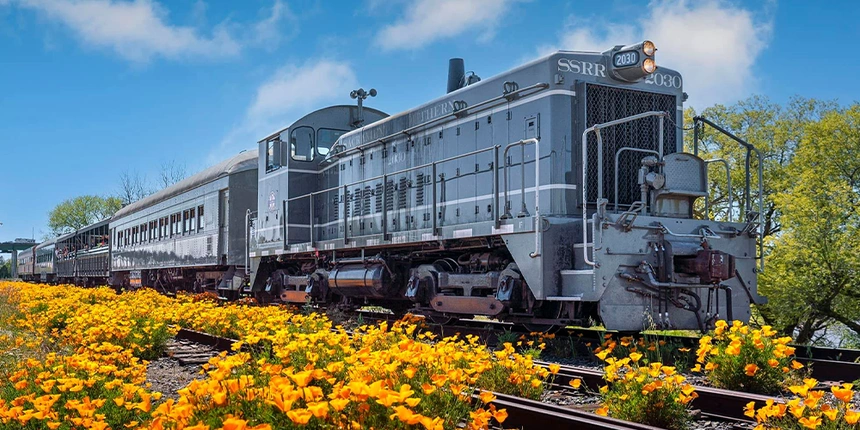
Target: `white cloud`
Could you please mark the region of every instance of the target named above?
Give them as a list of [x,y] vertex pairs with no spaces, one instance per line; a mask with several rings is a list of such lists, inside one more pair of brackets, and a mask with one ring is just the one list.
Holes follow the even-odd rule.
[[[658,49],[656,63],[679,71],[684,78],[685,91],[690,94],[689,103],[701,107],[719,103],[728,103],[743,97],[753,90],[756,84],[753,67],[761,52],[766,48],[772,34],[772,24],[770,20],[754,16],[754,12],[717,0],[694,3],[682,0],[653,1],[640,20],[632,24],[599,22],[574,19],[569,22],[563,34],[559,48],[573,50],[604,51],[617,44],[634,43],[646,39],[654,41]],[[550,47],[540,48],[541,54],[550,51]]]
[[[417,49],[440,39],[449,38],[470,30],[480,31],[480,38],[485,40],[492,37],[499,22],[515,0],[416,0],[408,6],[403,17],[394,24],[385,27],[376,35],[376,43],[385,50]],[[371,2],[371,9],[379,6]]]
[[264,119],[280,117],[294,110],[308,110],[322,101],[330,100],[340,97],[346,97],[356,82],[356,77],[352,69],[343,63],[326,60],[320,60],[313,63],[308,63],[301,67],[287,66],[279,70],[258,88],[255,99],[248,111],[249,118]]
[[[277,47],[283,38],[296,36],[298,29],[298,19],[288,6],[279,0],[276,0],[271,9],[270,15],[254,25],[254,43],[273,49]],[[287,25],[282,25],[282,21],[287,21]]]
[[[85,45],[114,51],[117,55],[134,62],[146,62],[155,57],[174,59],[199,58],[223,58],[238,55],[247,45],[258,44],[276,45],[280,41],[279,23],[283,18],[293,16],[280,0],[276,0],[269,15],[259,22],[245,25],[234,25],[225,21],[204,34],[200,29],[192,26],[175,25],[168,22],[168,10],[153,0],[136,0],[130,1],[116,0],[0,0],[0,5],[4,1],[8,1],[22,8],[34,10],[44,15],[50,20],[58,22],[72,30]],[[199,1],[192,6],[192,19],[198,23],[205,22],[206,3]],[[234,33],[246,33],[252,35],[247,37],[234,37]]]
[[326,59],[310,61],[299,67],[293,66],[286,66],[278,70],[258,86],[254,98],[241,122],[229,132],[209,158],[214,161],[244,149],[255,147],[257,141],[269,133],[284,127],[305,114],[338,100],[346,100],[350,91],[356,88],[357,80],[353,69],[347,64]]

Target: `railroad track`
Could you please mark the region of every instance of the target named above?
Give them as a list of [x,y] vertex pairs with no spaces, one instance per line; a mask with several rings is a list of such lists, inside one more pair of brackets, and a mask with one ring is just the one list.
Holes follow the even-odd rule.
[[[798,361],[808,366],[812,371],[812,376],[820,381],[837,382],[850,382],[860,379],[860,350],[831,348],[800,345],[792,345],[795,349],[795,356]],[[524,327],[514,324],[488,320],[469,320],[458,320],[457,325],[439,325],[428,321],[428,329],[436,334],[446,336],[456,334],[477,336],[484,342],[490,345],[495,345],[498,341],[498,335],[506,330],[520,334],[529,334]],[[604,341],[603,336],[607,332],[590,329],[569,329],[565,328],[555,333],[556,337],[577,338],[584,342],[589,341],[599,344]],[[660,335],[647,335],[691,349],[691,356],[698,346],[699,338],[684,336]],[[393,321],[398,318],[392,314],[370,313],[360,313],[365,319],[373,321]]]
[[[562,406],[495,393],[497,398],[493,403],[499,408],[507,409],[509,415],[504,427],[544,430],[548,428],[617,429],[653,429],[648,426],[600,416],[584,409]],[[705,417],[735,423],[743,429],[751,422],[743,414],[745,405],[752,400],[761,405],[773,397],[701,386],[695,386],[699,396],[691,405]],[[228,351],[236,341],[191,330],[180,329],[173,344],[173,358],[191,364],[204,362],[221,351]],[[584,386],[595,392],[605,383],[602,371],[563,365],[552,382],[554,390],[564,391],[572,379],[581,379]],[[453,326],[429,324],[429,330],[441,335],[475,335],[488,342],[499,333],[498,325],[473,323],[467,326]],[[365,316],[366,323],[397,320],[394,316]],[[828,362],[843,366],[857,366],[853,363],[828,360],[809,359],[817,365]],[[549,367],[549,362],[535,362],[540,366]]]
[[[524,430],[545,430],[549,428],[573,428],[587,430],[654,430],[658,428],[602,416],[584,410],[560,406],[498,393],[494,393],[497,398],[491,402],[497,409],[507,409],[508,417],[503,424],[505,428],[518,428]],[[182,328],[168,347],[168,356],[190,365],[204,363],[222,351],[230,351],[236,340],[215,336],[202,332]],[[473,396],[477,400],[477,393]]]
[[[725,420],[747,422],[748,418],[744,416],[744,406],[751,401],[762,404],[773,397],[701,386],[694,386],[699,397],[692,402],[692,406],[707,416]],[[602,371],[562,365],[553,382],[554,386],[559,389],[565,389],[572,379],[581,379],[584,386],[593,391],[597,391],[601,385],[605,385]],[[551,363],[538,361],[535,364],[548,368]]]
[[498,393],[494,393],[497,398],[492,403],[499,409],[507,409],[508,417],[504,423],[504,428],[516,428],[526,430],[539,430],[568,428],[572,429],[595,430],[605,429],[616,430],[654,430],[659,428],[645,425],[602,416],[574,408],[564,407]]

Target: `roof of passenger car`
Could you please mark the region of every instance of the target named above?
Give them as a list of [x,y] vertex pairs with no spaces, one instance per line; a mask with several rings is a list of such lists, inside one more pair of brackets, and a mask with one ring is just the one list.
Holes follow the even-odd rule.
[[124,207],[115,213],[111,221],[115,221],[119,219],[198,187],[235,173],[257,169],[258,157],[258,151],[255,149],[242,152],[235,156],[200,172],[177,183]]

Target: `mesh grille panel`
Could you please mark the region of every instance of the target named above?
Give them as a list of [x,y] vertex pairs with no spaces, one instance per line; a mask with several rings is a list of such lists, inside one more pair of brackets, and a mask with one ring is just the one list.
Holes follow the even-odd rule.
[[[674,117],[676,109],[676,96],[591,84],[586,84],[586,127],[649,111],[665,111]],[[625,146],[658,151],[658,117],[649,117],[600,130],[603,143],[603,197],[609,200],[611,209],[615,201],[614,190],[614,163],[616,151]],[[640,190],[637,180],[641,159],[649,154],[626,151],[619,156],[618,201],[622,207],[640,199]],[[591,132],[588,136],[588,203],[596,202],[598,194],[597,137]],[[676,127],[667,120],[664,125],[664,154],[676,152]]]

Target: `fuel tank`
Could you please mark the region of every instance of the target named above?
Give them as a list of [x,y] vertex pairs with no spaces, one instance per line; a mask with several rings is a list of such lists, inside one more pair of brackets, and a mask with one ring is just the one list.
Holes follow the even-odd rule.
[[348,264],[336,268],[329,273],[329,285],[332,291],[337,294],[348,297],[356,297],[389,298],[388,290],[391,283],[391,277],[387,268],[382,264]]

